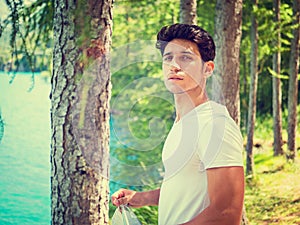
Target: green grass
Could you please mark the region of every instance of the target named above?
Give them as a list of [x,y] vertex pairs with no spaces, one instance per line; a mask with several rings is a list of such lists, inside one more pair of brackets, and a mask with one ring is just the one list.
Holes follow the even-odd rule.
[[[274,157],[272,145],[273,139],[272,127],[273,122],[271,117],[267,117],[258,119],[255,132],[254,143],[258,143],[263,146],[259,149],[254,148],[254,160],[255,164],[254,169],[254,177],[246,177],[245,203],[247,218],[250,225],[273,225],[271,224],[285,225],[300,224],[300,155],[299,150],[295,162],[287,162],[285,155]],[[282,136],[284,141],[287,141],[286,123],[286,119],[283,119],[283,132]],[[298,126],[296,141],[296,146],[300,147],[300,123]],[[287,151],[287,145],[285,143],[282,150]]]
[[255,176],[251,178],[247,178],[246,181],[247,182],[245,196],[245,202],[247,217],[251,225],[276,224],[300,224],[300,181],[299,177],[300,167],[300,157],[298,156],[294,163],[288,163],[284,156],[273,157],[273,153],[271,150],[266,152],[255,155]]

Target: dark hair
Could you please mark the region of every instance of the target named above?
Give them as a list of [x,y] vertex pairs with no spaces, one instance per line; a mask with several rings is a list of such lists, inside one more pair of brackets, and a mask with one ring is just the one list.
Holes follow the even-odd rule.
[[157,35],[157,37],[156,48],[160,49],[162,55],[164,51],[167,44],[174,39],[183,39],[191,41],[197,44],[199,52],[201,56],[203,61],[206,62],[212,60],[214,60],[215,56],[215,44],[212,38],[207,31],[206,31],[202,28],[196,25],[182,24],[174,24],[169,26],[165,26],[161,29]]

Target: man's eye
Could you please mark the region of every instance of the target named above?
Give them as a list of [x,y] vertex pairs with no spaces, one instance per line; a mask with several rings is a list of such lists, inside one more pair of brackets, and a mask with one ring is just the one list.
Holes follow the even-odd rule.
[[173,57],[171,56],[165,56],[163,59],[163,61],[169,62],[172,61]]
[[179,58],[183,61],[191,61],[192,59],[192,57],[185,55],[184,55]]

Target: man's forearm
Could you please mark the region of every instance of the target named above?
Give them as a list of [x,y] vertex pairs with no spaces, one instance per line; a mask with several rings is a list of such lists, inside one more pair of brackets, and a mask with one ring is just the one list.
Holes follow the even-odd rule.
[[136,193],[136,197],[140,198],[143,205],[155,206],[158,205],[160,193],[160,189],[155,189],[157,190],[153,190],[142,192],[138,192]]

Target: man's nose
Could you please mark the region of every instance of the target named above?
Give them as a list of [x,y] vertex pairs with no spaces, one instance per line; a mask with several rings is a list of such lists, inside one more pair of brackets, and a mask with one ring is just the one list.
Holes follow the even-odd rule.
[[180,71],[182,70],[178,67],[174,65],[171,65],[170,70],[171,71],[175,73],[179,72]]
[[175,72],[180,71],[180,66],[177,62],[175,56],[170,63],[170,70]]

